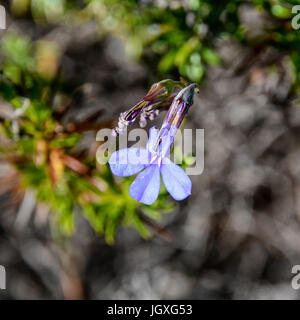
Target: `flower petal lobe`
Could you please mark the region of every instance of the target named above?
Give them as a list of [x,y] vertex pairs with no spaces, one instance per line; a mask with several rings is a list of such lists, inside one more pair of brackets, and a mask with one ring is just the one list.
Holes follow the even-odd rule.
[[161,171],[163,182],[167,190],[175,200],[182,200],[189,196],[191,193],[192,184],[190,179],[183,169],[166,158],[165,157],[163,163],[161,167]]
[[150,160],[150,153],[146,149],[134,148],[125,148],[127,149],[122,149],[114,152],[110,158],[109,163],[112,173],[117,176],[123,176],[121,177],[130,176],[136,174],[145,168],[149,164]]
[[130,196],[138,201],[143,203],[149,205],[153,204],[156,200],[158,196],[160,189],[161,184],[160,179],[160,171],[158,166],[154,164],[149,166],[143,171],[139,174],[130,186],[129,190]]

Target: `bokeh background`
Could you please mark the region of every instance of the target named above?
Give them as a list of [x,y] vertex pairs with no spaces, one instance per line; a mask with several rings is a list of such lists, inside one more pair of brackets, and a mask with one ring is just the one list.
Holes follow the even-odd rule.
[[[7,30],[0,30],[0,129],[0,264],[6,267],[8,289],[0,291],[0,299],[299,299],[300,292],[291,287],[292,266],[300,263],[300,105],[299,101],[300,67],[300,32],[292,28],[292,7],[299,1],[257,0],[253,1],[159,0],[14,0],[0,2],[6,8]],[[99,144],[96,140],[96,130],[114,126],[119,115],[142,98],[153,83],[166,78],[178,79],[199,83],[200,89],[184,126],[191,128],[205,128],[205,168],[202,175],[191,177],[193,184],[192,196],[181,202],[174,202],[163,189],[158,200],[153,206],[144,206],[128,197],[128,187],[133,178],[115,179],[107,167],[96,164],[95,153]]]

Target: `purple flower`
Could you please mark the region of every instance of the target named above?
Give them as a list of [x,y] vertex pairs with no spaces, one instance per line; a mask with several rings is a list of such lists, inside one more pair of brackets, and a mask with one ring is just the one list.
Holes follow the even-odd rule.
[[164,110],[169,108],[173,100],[178,92],[178,88],[182,87],[182,83],[168,79],[156,83],[152,85],[146,96],[129,110],[120,114],[118,121],[118,126],[113,129],[113,135],[116,136],[123,133],[127,126],[132,125],[140,114],[140,121],[139,123],[141,127],[145,127],[147,124],[147,120],[152,120],[158,115],[161,110]]
[[113,153],[109,161],[110,167],[114,175],[124,177],[139,174],[130,186],[129,190],[130,196],[138,201],[148,205],[153,204],[156,200],[160,191],[161,183],[160,174],[167,190],[175,200],[183,200],[191,194],[191,180],[182,168],[175,164],[168,158],[177,130],[193,101],[194,92],[196,85],[193,84],[181,90],[175,98],[159,132],[155,127],[151,127],[149,138],[146,149],[136,148],[128,148],[117,151]]

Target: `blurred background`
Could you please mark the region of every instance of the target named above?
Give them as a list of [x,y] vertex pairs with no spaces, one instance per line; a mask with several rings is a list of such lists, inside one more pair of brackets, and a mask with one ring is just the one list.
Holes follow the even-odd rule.
[[[6,9],[6,30],[0,30],[0,263],[7,269],[7,289],[0,291],[0,299],[299,299],[300,292],[291,287],[292,267],[300,263],[300,32],[292,27],[292,8],[299,1],[256,0],[252,1],[230,0],[216,1],[196,0],[12,0],[0,2]],[[157,202],[151,206],[144,206],[129,197],[128,188],[133,178],[119,179],[112,176],[108,167],[97,165],[95,155],[97,148],[96,131],[116,125],[119,114],[132,106],[145,95],[152,83],[168,78],[199,83],[200,88],[185,124],[186,128],[205,128],[205,169],[201,176],[191,176],[193,183],[192,196],[181,202],[174,202],[163,189]],[[162,123],[162,115],[156,123]]]

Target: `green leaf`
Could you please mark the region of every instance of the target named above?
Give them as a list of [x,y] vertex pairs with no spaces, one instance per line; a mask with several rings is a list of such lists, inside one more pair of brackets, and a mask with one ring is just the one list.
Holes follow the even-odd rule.
[[202,51],[202,56],[204,61],[209,64],[212,65],[218,65],[220,63],[220,59],[217,53],[213,50],[209,48],[204,48]]

